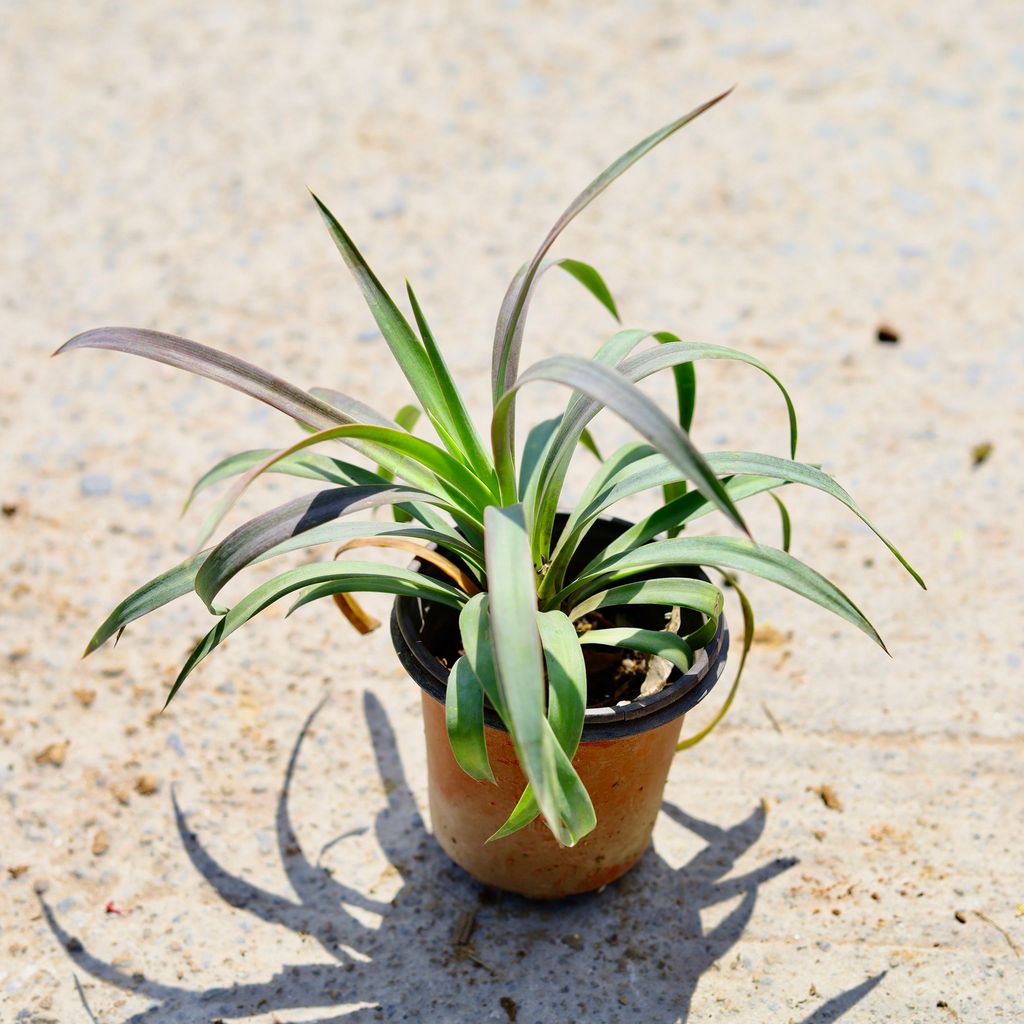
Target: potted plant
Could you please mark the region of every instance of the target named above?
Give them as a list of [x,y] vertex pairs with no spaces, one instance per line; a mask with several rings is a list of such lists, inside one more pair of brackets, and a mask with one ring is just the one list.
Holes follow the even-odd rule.
[[[194,667],[237,629],[284,596],[297,594],[293,609],[330,596],[361,632],[377,625],[351,595],[362,591],[396,594],[391,627],[398,655],[422,690],[433,825],[443,849],[481,881],[531,896],[550,897],[597,888],[629,869],[647,847],[672,755],[710,732],[733,700],[752,637],[753,611],[732,573],[749,572],[801,594],[883,642],[865,616],[835,585],[788,553],[789,517],[775,491],[792,484],[814,486],[868,521],[848,493],[818,467],[795,460],[797,429],[793,404],[784,387],[758,359],[727,347],[683,341],[668,332],[620,329],[589,359],[570,354],[547,358],[520,372],[519,356],[527,310],[536,282],[552,266],[571,274],[618,319],[614,301],[598,271],[583,262],[546,256],[564,227],[616,178],[647,152],[722,99],[725,93],[650,135],[613,163],[574,200],[509,286],[499,312],[493,348],[493,414],[487,441],[477,432],[411,287],[407,292],[415,329],[383,288],[341,225],[314,195],[321,214],[437,438],[431,441],[412,432],[419,410],[407,406],[392,420],[350,396],[320,387],[305,391],[255,366],[188,340],[147,330],[100,328],[78,335],[59,349],[106,348],[136,354],[214,379],[275,407],[304,427],[309,435],[282,450],[248,450],[220,461],[197,482],[191,497],[231,477],[237,479],[204,524],[204,542],[242,491],[264,472],[285,473],[318,481],[320,489],[263,513],[136,590],[111,613],[88,644],[87,654],[134,620],[194,590],[217,622],[191,653],[167,696],[170,702]],[[755,452],[699,452],[688,435],[695,402],[695,362],[706,359],[736,360],[767,374],[779,388],[790,423],[790,458]],[[586,426],[602,408],[616,412],[641,438],[605,458],[570,511],[560,511],[567,470],[582,447],[598,453]],[[730,636],[723,612],[725,587],[739,595],[744,630],[736,679],[718,715],[704,731],[679,743],[683,714],[709,691],[723,669]],[[224,584],[254,562],[328,543],[341,545],[334,558],[289,569],[265,581],[228,609],[218,603]],[[515,401],[522,387],[543,379],[571,390],[564,412],[529,429],[520,452],[515,441]],[[765,491],[778,501],[784,528],[781,548],[754,543],[737,507],[741,500]],[[638,390],[637,382],[664,369],[674,373],[679,409],[671,418]],[[634,524],[611,518],[608,510],[627,496],[658,489],[661,497],[650,513]],[[368,547],[409,549],[417,558],[408,569],[339,554]],[[690,535],[689,524],[717,510],[736,530],[729,536]],[[324,451],[337,441],[369,461],[360,465]],[[385,506],[393,508],[394,520],[349,518]],[[920,584],[920,578],[890,543],[877,534]],[[701,567],[722,573],[722,586],[713,584]]]

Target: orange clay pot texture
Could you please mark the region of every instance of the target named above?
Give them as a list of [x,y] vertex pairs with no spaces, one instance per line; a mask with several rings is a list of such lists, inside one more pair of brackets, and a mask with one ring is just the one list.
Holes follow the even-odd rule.
[[512,835],[488,844],[487,839],[504,823],[526,786],[508,732],[485,726],[487,749],[497,785],[472,779],[455,762],[446,733],[444,706],[424,691],[422,701],[428,763],[430,815],[435,836],[448,856],[481,882],[533,898],[553,898],[595,890],[624,874],[638,861],[648,846],[683,720],[681,716],[660,726],[619,739],[582,742],[573,762],[594,803],[597,827],[573,848],[561,847],[540,818]]

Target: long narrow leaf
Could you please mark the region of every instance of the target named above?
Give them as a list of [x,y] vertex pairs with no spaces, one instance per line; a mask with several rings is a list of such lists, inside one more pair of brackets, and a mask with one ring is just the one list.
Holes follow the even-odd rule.
[[[479,580],[483,578],[482,563],[478,565],[476,551],[453,531],[442,532],[418,527],[375,523],[342,523],[330,521],[290,536],[254,559],[253,563],[267,560],[299,549],[348,540],[352,537],[372,533],[414,538],[435,543],[449,550],[457,552],[476,573]],[[130,623],[195,590],[195,577],[213,549],[200,552],[142,585],[116,606],[93,636],[85,652],[89,654]]]
[[[896,548],[874,525],[848,492],[829,475],[816,466],[768,454],[749,452],[713,452],[705,455],[708,464],[717,475],[769,478],[811,487],[829,495],[847,507],[872,531],[921,587],[925,587],[923,579]],[[593,515],[595,507],[602,511],[616,501],[647,488],[657,486],[671,479],[674,468],[658,454],[637,461],[617,475],[610,478],[584,511],[577,516],[577,521]],[[788,514],[783,504],[780,509],[783,532],[783,550],[788,550],[791,527]],[[632,535],[627,541],[619,537],[613,544],[617,550],[624,550],[623,545],[634,542]],[[641,532],[638,523],[629,533]]]
[[461,611],[459,619],[460,632],[466,657],[475,675],[481,683],[486,696],[504,724],[508,727],[509,720],[500,690],[494,658],[488,597],[485,592],[470,598]]
[[404,316],[387,293],[339,222],[315,194],[311,193],[335,244],[360,288],[384,338],[401,369],[428,416],[444,436],[455,437],[456,431],[446,401],[424,348]]
[[494,475],[490,460],[459,390],[452,377],[442,353],[435,340],[410,283],[406,281],[407,292],[426,354],[445,402],[448,413],[458,444],[453,454],[464,458],[467,465],[484,478]]
[[791,546],[792,532],[792,527],[791,518],[787,507],[783,501],[774,493],[770,493],[770,495],[776,505],[780,515],[781,527],[781,547],[783,551],[789,552]]
[[261,514],[235,530],[214,547],[196,578],[196,592],[212,612],[217,594],[234,575],[261,555],[289,539],[355,512],[411,501],[437,501],[433,497],[417,490],[385,485],[384,486],[331,488],[300,497]]
[[194,555],[142,585],[114,608],[90,639],[83,656],[92,653],[108,639],[132,622],[184,595],[193,591],[196,576],[210,552],[206,550]]
[[507,439],[506,425],[518,390],[531,381],[549,380],[580,391],[614,411],[676,465],[694,483],[696,488],[746,532],[745,523],[724,488],[687,435],[644,396],[642,392],[611,367],[572,356],[557,356],[543,360],[526,370],[495,407],[492,428],[495,461],[503,494],[515,492],[512,452],[505,446]]
[[[544,720],[543,727],[554,752],[559,811],[565,821],[573,821],[573,844],[593,830],[597,822],[596,815],[589,795],[570,759],[555,738],[550,722]],[[532,783],[527,785],[519,801],[507,820],[487,841],[495,841],[517,831],[535,819],[539,812]]]
[[135,355],[176,367],[221,383],[270,405],[294,419],[317,428],[353,422],[354,418],[271,373],[242,360],[204,345],[176,336],[150,330],[121,327],[104,327],[80,333],[61,346],[54,355],[82,348],[110,349]]
[[717,727],[731,707],[737,694],[754,636],[755,624],[753,609],[745,593],[734,578],[726,575],[740,602],[744,621],[744,633],[740,659],[734,679],[726,698],[719,710],[710,722],[695,734],[679,742],[676,748],[677,752],[694,746],[705,738]]
[[626,605],[661,605],[691,609],[716,619],[721,615],[724,599],[720,589],[705,581],[678,577],[667,577],[624,584],[601,591],[582,601],[569,611],[569,618],[574,621],[602,608]]
[[756,357],[729,347],[684,341],[668,332],[658,332],[654,335],[662,344],[658,348],[637,353],[623,360],[619,367],[622,374],[630,380],[636,382],[662,370],[691,364],[696,360],[726,360],[742,362],[754,367],[769,377],[779,390],[786,405],[790,439],[790,458],[795,457],[798,437],[798,427],[795,409],[791,397],[779,378],[773,373]]
[[[421,410],[416,405],[406,404],[401,407],[396,414],[395,419],[396,425],[407,432],[412,432],[421,415]],[[347,616],[350,612],[357,615],[354,600],[344,595],[339,595],[336,602]],[[402,523],[410,521],[412,517],[409,512],[398,506],[392,506],[392,515],[396,522]],[[378,465],[377,472],[380,477],[388,481],[393,481],[395,475],[390,469]]]
[[257,587],[228,611],[194,649],[180,671],[167,699],[168,705],[187,677],[201,661],[235,631],[264,609],[289,593],[308,587],[329,583],[335,587],[334,591],[377,592],[416,597],[458,608],[465,602],[465,595],[453,586],[396,566],[377,563],[348,561],[317,563],[298,567],[276,576]]
[[585,645],[596,644],[633,650],[663,658],[682,672],[687,672],[693,663],[694,652],[688,643],[681,637],[667,630],[652,630],[629,627],[616,627],[590,630],[580,636],[580,643]]
[[[715,511],[715,507],[697,492],[689,492],[660,507],[651,514],[639,520],[611,542],[589,562],[584,571],[589,571],[607,558],[633,549],[668,531],[670,537],[673,532]],[[737,476],[723,482],[732,499],[737,503],[754,495],[786,486],[786,481],[771,477]]]
[[398,424],[372,408],[346,394],[331,388],[318,386],[309,388],[309,394],[344,414],[346,421],[368,423],[386,427],[395,428]]
[[575,755],[582,734],[587,700],[587,674],[578,636],[570,619],[560,611],[538,612],[537,619],[548,681],[548,703],[547,716],[557,740],[570,759]]
[[[559,611],[538,613],[538,622],[548,678],[548,700],[547,719],[561,752],[571,765],[582,734],[587,700],[587,683],[586,668],[577,634],[569,618]],[[532,786],[528,784],[509,817],[490,839],[502,838],[528,825],[539,813]],[[586,821],[595,814],[585,788],[570,779],[563,763],[558,772],[569,782],[561,797],[570,805],[567,816],[576,821]]]
[[842,591],[821,574],[793,557],[777,549],[753,543],[743,538],[715,537],[685,537],[651,543],[608,559],[577,577],[561,597],[562,601],[578,602],[593,592],[652,569],[675,565],[697,565],[746,571],[787,588],[854,624],[887,651],[875,629],[863,614]]
[[[508,350],[514,353],[515,362],[517,367],[526,319],[532,295],[532,288],[547,271],[556,267],[563,269],[587,289],[608,311],[618,321],[620,317],[610,290],[602,277],[594,267],[584,262],[567,258],[544,259],[536,269],[530,291],[527,295],[519,314],[514,332],[507,346]],[[501,341],[500,334],[506,328],[501,316],[505,308],[504,302],[496,326],[492,360],[497,360]],[[506,295],[506,299],[531,271],[531,264],[525,264],[517,273]],[[497,363],[492,361],[492,375],[497,373]],[[513,371],[510,381],[516,376]]]
[[529,264],[516,275],[503,300],[496,329],[492,367],[492,391],[495,404],[518,377],[519,346],[522,338],[522,322],[534,282],[544,257],[567,225],[617,178],[653,148],[729,94],[725,92],[653,133],[618,158],[590,183],[572,202],[552,227]]
[[[268,471],[303,478],[320,480],[339,485],[364,485],[389,482],[383,475],[344,461],[310,452],[301,452],[281,460],[269,467]],[[219,461],[202,475],[194,485],[181,511],[186,512],[200,493],[222,481],[242,474],[277,454],[277,449],[266,448],[248,450],[227,456]]]
[[427,493],[440,494],[451,510],[459,509],[476,526],[481,526],[480,509],[490,499],[490,493],[469,470],[441,449],[427,441],[401,430],[362,424],[350,424],[316,432],[271,456],[248,472],[207,518],[199,544],[203,543],[227,512],[251,483],[275,464],[311,446],[333,440],[368,441],[385,454],[376,457],[385,459],[393,454],[415,466],[416,472],[411,473],[406,465],[398,465],[395,470]]
[[[533,527],[535,557],[542,558],[546,556],[563,485],[580,432],[603,407],[602,402],[584,394],[574,394],[569,401],[556,435],[552,438],[546,451],[544,464],[537,472],[538,479],[536,505],[528,507]],[[663,369],[687,364],[699,359],[727,359],[747,363],[769,376],[779,389],[786,404],[790,430],[790,455],[795,453],[797,438],[797,424],[795,411],[791,398],[782,383],[757,358],[727,347],[684,342],[668,332],[634,332],[641,336],[635,340],[629,337],[629,332],[621,332],[606,344],[609,355],[631,348],[644,337],[651,336],[662,343],[660,348],[621,358],[615,365],[619,373],[633,384]]]
[[560,786],[555,750],[558,746],[545,719],[544,664],[536,617],[536,594],[530,548],[521,505],[500,508],[492,506],[485,511],[485,553],[489,579],[501,579],[501,585],[489,590],[490,622],[499,689],[518,757],[527,779],[533,786],[539,808],[553,834],[564,845],[571,845],[580,839],[579,822],[563,821],[563,802],[558,795]]
[[450,673],[446,690],[445,712],[447,733],[453,754],[460,767],[471,777],[480,781],[495,782],[488,756],[484,728],[484,690],[465,657],[460,657],[455,663]]

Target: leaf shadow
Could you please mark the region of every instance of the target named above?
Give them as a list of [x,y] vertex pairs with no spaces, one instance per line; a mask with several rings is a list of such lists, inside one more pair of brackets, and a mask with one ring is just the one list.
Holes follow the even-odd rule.
[[[367,691],[363,706],[386,799],[371,825],[378,845],[401,882],[395,898],[381,902],[336,877],[320,861],[329,850],[368,830],[362,827],[331,840],[313,862],[299,841],[291,814],[291,799],[303,743],[324,702],[316,706],[300,730],[287,765],[275,816],[277,851],[295,898],[282,896],[235,875],[213,858],[171,794],[174,817],[184,850],[195,869],[230,909],[317,940],[331,961],[284,965],[265,980],[194,989],[132,974],[87,949],[66,931],[49,905],[40,897],[44,919],[77,968],[98,980],[152,1002],[122,1024],[193,1024],[303,1011],[303,1024],[345,1024],[401,1019],[477,1024],[481,1021],[549,1019],[556,1004],[560,1015],[594,1022],[623,1020],[626,1014],[656,1024],[686,1022],[698,982],[739,941],[754,912],[759,889],[797,863],[796,858],[776,858],[740,875],[731,874],[738,860],[758,842],[765,827],[765,811],[759,806],[734,826],[722,827],[698,818],[665,801],[663,811],[669,820],[704,844],[684,866],[674,869],[652,848],[632,872],[600,893],[540,904],[483,888],[451,863],[425,828],[403,770],[393,729],[380,701]],[[878,986],[884,972],[824,1002],[799,1024],[824,1024],[837,1020]],[[735,901],[713,927],[705,927],[701,912]],[[76,975],[78,993],[90,1018],[96,1019]],[[378,927],[366,925],[367,916],[381,919]]]

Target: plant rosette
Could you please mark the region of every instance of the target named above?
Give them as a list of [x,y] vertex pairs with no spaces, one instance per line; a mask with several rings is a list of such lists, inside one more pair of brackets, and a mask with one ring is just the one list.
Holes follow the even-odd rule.
[[[706,737],[733,703],[752,639],[755,619],[737,574],[760,577],[795,592],[853,624],[884,648],[880,636],[857,606],[827,578],[789,553],[790,516],[778,492],[794,484],[815,488],[840,501],[872,530],[923,588],[921,578],[836,481],[814,464],[796,461],[797,425],[793,402],[783,385],[758,359],[733,348],[685,341],[663,330],[619,329],[589,358],[558,354],[520,371],[520,354],[530,297],[546,270],[567,271],[618,320],[617,307],[601,274],[582,261],[547,255],[562,231],[594,198],[641,157],[724,98],[724,93],[655,132],[611,164],[572,202],[512,281],[499,309],[492,354],[492,417],[487,441],[472,420],[410,285],[406,284],[412,323],[392,300],[327,206],[312,197],[418,402],[389,417],[329,387],[305,390],[245,361],[189,340],[148,330],[104,327],[75,336],[60,349],[106,348],[143,356],[217,381],[277,408],[307,432],[289,447],[252,449],[223,458],[197,481],[185,506],[213,486],[233,481],[204,519],[197,553],[140,587],[113,610],[86,647],[90,653],[134,620],[194,592],[217,621],[190,654],[168,694],[168,703],[200,662],[234,632],[271,605],[291,595],[293,609],[330,597],[360,633],[379,626],[353,595],[364,591],[396,595],[392,626],[398,655],[422,690],[432,819],[437,838],[453,859],[484,882],[533,896],[554,897],[600,887],[630,868],[648,845],[672,756]],[[700,452],[689,435],[696,399],[696,363],[730,359],[767,375],[779,389],[790,429],[789,457],[745,451]],[[244,490],[268,471],[314,480],[318,489],[258,515],[209,546],[204,546]],[[730,634],[723,617],[726,591],[737,597],[744,627],[737,668],[726,698],[707,727],[680,741],[684,713],[706,695],[723,671]],[[219,600],[225,584],[254,563],[328,544],[334,556],[279,572],[227,608]],[[517,446],[515,408],[519,390],[536,381],[554,382],[570,392],[563,412],[530,428]],[[761,493],[770,496],[782,516],[780,547],[753,540],[737,505]],[[639,437],[603,458],[587,426],[604,409],[620,417]],[[678,406],[670,417],[640,391],[639,382],[666,369],[673,373]],[[597,456],[598,468],[576,501],[561,513],[564,485],[573,460]],[[609,519],[615,504],[646,491],[658,496],[650,512],[633,524]],[[364,557],[366,548],[396,548],[416,556],[408,569]],[[726,535],[694,531],[713,512],[722,514],[732,530]],[[431,429],[427,438],[414,432],[422,411]],[[391,519],[371,518],[388,507]]]

